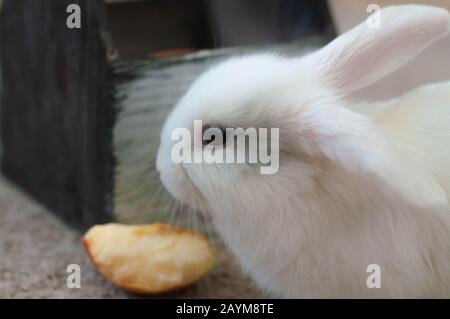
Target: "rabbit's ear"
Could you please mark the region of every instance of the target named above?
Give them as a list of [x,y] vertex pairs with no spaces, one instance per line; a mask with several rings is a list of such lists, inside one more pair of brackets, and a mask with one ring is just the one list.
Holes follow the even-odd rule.
[[364,87],[387,75],[403,65],[436,40],[446,35],[450,29],[450,14],[444,9],[435,7],[418,5],[403,5],[386,7],[375,13],[364,22],[339,37],[320,50],[306,58],[323,70],[324,76],[338,89],[345,94]]
[[415,207],[430,208],[440,208],[447,207],[448,201],[446,193],[430,173],[426,172],[421,166],[414,162],[415,154],[410,154],[391,143],[379,128],[368,118],[358,113],[333,105],[328,105],[301,113],[295,119],[294,127],[296,144],[302,152],[317,160],[327,160],[344,171],[350,176],[358,176],[363,178],[383,192],[392,192],[396,198],[402,198],[407,202]]

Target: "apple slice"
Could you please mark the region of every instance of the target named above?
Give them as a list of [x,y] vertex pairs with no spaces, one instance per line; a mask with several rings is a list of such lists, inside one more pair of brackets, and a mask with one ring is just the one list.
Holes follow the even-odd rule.
[[187,286],[195,282],[205,275],[214,265],[215,259],[212,248],[205,237],[190,231],[163,224],[135,225],[106,224],[92,227],[85,235],[82,240],[87,251],[99,272],[112,283],[126,290],[139,293],[160,293],[170,291]]

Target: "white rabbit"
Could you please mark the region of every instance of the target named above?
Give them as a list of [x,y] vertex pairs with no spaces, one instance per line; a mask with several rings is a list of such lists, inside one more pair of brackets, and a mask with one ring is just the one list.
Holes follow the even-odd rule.
[[[230,59],[204,73],[191,87],[167,119],[162,132],[157,167],[164,185],[179,201],[201,207],[212,215],[214,225],[242,266],[259,287],[275,296],[297,298],[380,298],[450,297],[450,211],[447,198],[450,194],[450,83],[421,88],[402,97],[385,103],[357,105],[345,99],[349,93],[372,83],[404,64],[426,47],[449,32],[450,16],[446,10],[430,6],[407,5],[387,7],[381,10],[381,28],[369,28],[365,22],[339,37],[321,50],[301,58],[285,58],[268,54],[259,54]],[[171,160],[171,149],[176,142],[171,139],[171,130],[182,127],[193,131],[193,120],[202,120],[204,125],[228,128],[239,127],[257,127],[280,128],[279,172],[271,175],[260,175],[259,164],[175,163]],[[367,266],[377,264],[380,268],[381,288],[369,288]],[[194,141],[191,148],[202,148],[202,141]],[[450,61],[441,61],[443,67],[450,67]]]

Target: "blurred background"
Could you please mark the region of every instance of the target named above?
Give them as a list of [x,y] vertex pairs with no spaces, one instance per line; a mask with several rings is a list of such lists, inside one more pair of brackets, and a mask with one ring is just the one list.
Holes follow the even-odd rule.
[[[438,6],[450,9],[450,0],[380,0],[376,1],[366,0],[250,0],[168,1],[159,1],[107,0],[109,21],[115,43],[122,59],[137,59],[151,56],[158,57],[189,52],[201,49],[214,49],[227,47],[283,43],[307,38],[313,35],[320,35],[328,38],[344,32],[365,19],[369,14],[366,9],[371,4],[382,6],[413,3]],[[450,40],[441,40],[406,66],[396,72],[385,80],[355,94],[356,98],[377,100],[394,97],[422,84],[445,80],[450,77],[450,67],[444,67],[435,61],[445,61],[450,52]]]
[[[0,0],[0,103],[2,172],[9,178],[0,177],[0,298],[139,298],[114,287],[97,274],[79,243],[80,229],[72,226],[112,221],[143,222],[136,216],[157,209],[152,191],[157,179],[144,178],[149,166],[138,164],[152,159],[158,144],[160,126],[167,114],[195,77],[211,64],[233,55],[263,50],[274,50],[289,54],[300,55],[319,48],[335,37],[363,21],[368,15],[367,6],[374,3],[380,6],[410,3],[406,0],[153,0],[144,1],[123,0]],[[450,80],[450,37],[437,42],[408,64],[381,81],[355,94],[353,98],[361,100],[381,100],[397,96],[422,84]],[[211,274],[193,286],[163,297],[264,297],[244,276],[219,239],[213,238],[219,261]],[[67,16],[65,8],[70,2],[79,4],[82,11],[82,29],[74,33],[64,27]],[[82,268],[82,289],[69,289],[66,285],[66,266],[75,263]],[[450,8],[449,0],[417,0],[413,2]]]
[[109,0],[107,10],[109,23],[114,41],[123,59],[141,59],[150,56],[162,56],[164,51],[168,54],[179,54],[202,49],[216,49],[226,47],[269,44],[297,40],[315,34],[329,33],[333,30],[330,19],[326,1],[318,0],[248,0],[244,1],[232,0],[225,1],[221,0],[157,1]]

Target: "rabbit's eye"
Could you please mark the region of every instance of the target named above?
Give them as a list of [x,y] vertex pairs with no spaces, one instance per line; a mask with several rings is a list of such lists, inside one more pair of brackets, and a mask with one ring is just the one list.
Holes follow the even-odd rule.
[[202,133],[203,137],[202,142],[203,146],[210,145],[208,144],[217,145],[226,145],[226,129],[219,125],[204,125],[202,129]]

